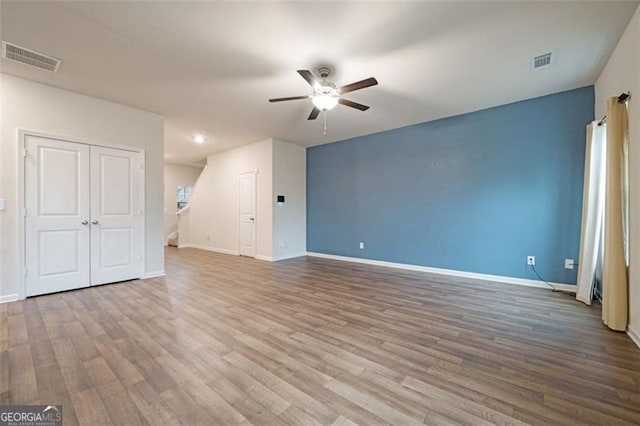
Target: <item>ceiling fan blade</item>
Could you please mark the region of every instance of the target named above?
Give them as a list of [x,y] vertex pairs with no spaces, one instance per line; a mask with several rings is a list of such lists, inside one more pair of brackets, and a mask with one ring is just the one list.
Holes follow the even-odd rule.
[[369,109],[371,107],[362,104],[351,101],[344,99],[339,99],[338,102],[343,105],[357,109],[361,111],[365,111]]
[[279,98],[269,99],[269,102],[278,102],[285,101],[296,100],[307,99],[311,97],[309,96],[295,96],[293,97],[289,97]]
[[308,120],[315,120],[318,116],[321,111],[321,110],[316,107],[314,107],[310,114],[308,118]]
[[297,71],[311,86],[315,88],[318,84],[318,82],[314,75],[308,70],[297,70]]
[[339,90],[338,88],[339,92],[343,94],[346,93],[379,84],[375,78],[372,77],[367,79],[356,82],[343,86]]

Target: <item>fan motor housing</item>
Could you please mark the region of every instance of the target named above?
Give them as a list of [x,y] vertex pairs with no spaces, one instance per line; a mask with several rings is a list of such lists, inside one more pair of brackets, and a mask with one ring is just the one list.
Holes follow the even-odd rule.
[[324,80],[324,81],[319,82],[319,87],[315,88],[314,93],[316,95],[323,95],[338,96],[339,94],[337,90],[337,88],[335,84],[329,81]]
[[324,79],[325,79],[329,76],[331,72],[331,68],[330,68],[326,66],[322,66],[318,68],[318,74]]

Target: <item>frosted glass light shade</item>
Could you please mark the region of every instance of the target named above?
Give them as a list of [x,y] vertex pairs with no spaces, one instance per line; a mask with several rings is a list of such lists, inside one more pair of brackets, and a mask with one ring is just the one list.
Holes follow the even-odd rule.
[[312,100],[313,104],[320,110],[329,110],[335,107],[338,103],[338,99],[336,96],[325,94],[313,96]]

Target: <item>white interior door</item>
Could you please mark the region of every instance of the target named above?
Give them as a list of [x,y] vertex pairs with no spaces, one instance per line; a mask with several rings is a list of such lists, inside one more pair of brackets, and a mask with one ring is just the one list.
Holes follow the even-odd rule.
[[26,296],[55,292],[88,286],[90,282],[90,181],[89,160],[90,150],[88,145],[60,141],[47,138],[28,136],[26,140],[25,173],[25,238]]
[[239,217],[240,223],[239,234],[240,240],[239,249],[240,255],[246,256],[255,257],[256,253],[256,171],[240,173],[239,186]]
[[91,285],[128,280],[141,277],[143,260],[142,255],[142,223],[141,186],[142,158],[140,153],[116,149],[92,146],[91,151]]

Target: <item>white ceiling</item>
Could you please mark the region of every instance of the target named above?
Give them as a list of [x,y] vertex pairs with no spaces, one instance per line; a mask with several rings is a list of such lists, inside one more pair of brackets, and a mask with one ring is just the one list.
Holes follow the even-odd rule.
[[[207,154],[271,137],[275,137],[308,146],[366,134],[593,84],[636,8],[638,2],[297,2],[13,2],[1,1],[1,38],[64,60],[57,74],[2,60],[1,71],[165,115],[165,149],[167,161],[187,163],[204,158]],[[306,121],[312,105],[308,100],[269,104],[267,98],[310,94],[310,86],[294,71],[313,68],[326,63],[336,68],[332,80],[341,85],[375,75],[380,85],[348,94],[346,98],[372,106],[365,113],[339,105],[328,113],[328,135],[322,135],[322,120]],[[552,50],[558,60],[552,69],[541,71],[530,70],[531,57]],[[207,140],[202,146],[192,143],[194,133],[205,133]]]

